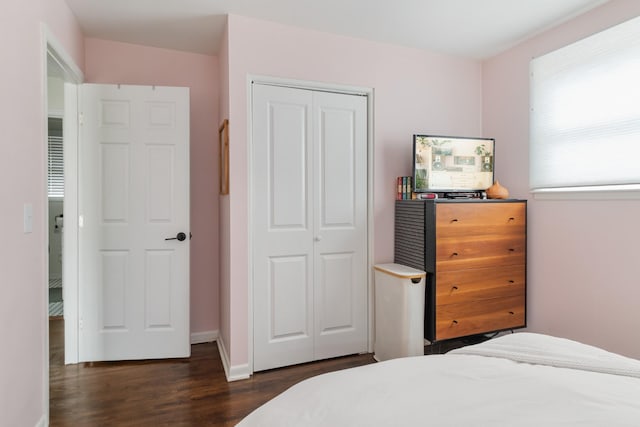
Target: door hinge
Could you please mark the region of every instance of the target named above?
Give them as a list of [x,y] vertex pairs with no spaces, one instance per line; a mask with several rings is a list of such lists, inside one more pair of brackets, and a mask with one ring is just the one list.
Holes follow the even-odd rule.
[[84,324],[83,318],[80,318],[79,321],[79,329],[82,330],[83,330]]
[[78,121],[79,125],[83,125],[84,123],[84,117],[82,112],[81,111],[78,115]]

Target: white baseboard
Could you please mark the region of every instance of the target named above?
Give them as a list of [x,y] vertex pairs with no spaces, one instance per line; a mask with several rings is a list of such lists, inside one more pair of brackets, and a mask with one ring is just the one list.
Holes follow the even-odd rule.
[[231,366],[227,376],[227,382],[231,382],[239,380],[250,379],[251,375],[248,364],[241,365]]
[[226,378],[228,382],[246,379],[250,378],[251,374],[248,364],[239,365],[233,366],[230,365],[228,354],[222,337],[218,337],[217,344],[224,369]]
[[45,414],[43,414],[39,421],[36,423],[35,427],[47,427],[48,424],[47,419],[47,415]]
[[216,331],[209,331],[197,332],[191,333],[190,338],[190,344],[198,344],[211,342],[218,341],[219,331],[215,330]]

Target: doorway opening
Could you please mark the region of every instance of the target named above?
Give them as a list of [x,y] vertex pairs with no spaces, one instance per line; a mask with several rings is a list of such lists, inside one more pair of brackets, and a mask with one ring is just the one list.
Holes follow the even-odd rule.
[[[48,213],[49,264],[48,297],[49,297],[48,312],[50,319],[63,317],[63,242],[64,220],[63,210],[64,204],[64,170],[62,117],[57,117],[50,107],[48,121],[48,152],[47,171]],[[49,106],[52,102],[52,96],[56,91],[56,79],[49,79]],[[61,80],[58,85],[62,86]]]
[[[42,57],[44,66],[42,70],[42,83],[44,90],[43,116],[41,124],[44,138],[42,149],[49,153],[50,149],[49,136],[62,137],[55,144],[58,151],[62,150],[60,162],[56,164],[58,178],[64,183],[64,192],[56,197],[49,198],[49,189],[44,193],[45,237],[42,250],[46,266],[42,284],[45,295],[42,309],[47,311],[44,327],[44,348],[50,350],[43,353],[43,407],[47,408],[46,418],[49,418],[49,376],[50,360],[54,358],[65,364],[77,363],[77,336],[78,320],[76,304],[77,298],[77,177],[78,115],[77,85],[81,84],[84,78],[83,73],[46,26],[42,26],[43,46]],[[53,342],[58,344],[52,349],[50,342],[49,303],[63,302],[62,313],[55,311],[57,322],[65,324],[51,331]],[[48,160],[42,164],[48,179],[50,166],[48,157],[42,157]],[[53,207],[48,203],[56,199],[59,206]],[[56,287],[55,279],[59,279],[60,288]],[[50,254],[54,245],[54,255]],[[50,279],[52,279],[52,286],[50,291]],[[48,265],[51,259],[52,265]]]

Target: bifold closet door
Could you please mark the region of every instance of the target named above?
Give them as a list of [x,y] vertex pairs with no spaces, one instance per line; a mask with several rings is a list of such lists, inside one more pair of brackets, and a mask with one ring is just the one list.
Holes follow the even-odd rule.
[[265,85],[253,84],[252,174],[254,343],[254,371],[366,351],[367,347],[367,201],[367,148],[366,97]]

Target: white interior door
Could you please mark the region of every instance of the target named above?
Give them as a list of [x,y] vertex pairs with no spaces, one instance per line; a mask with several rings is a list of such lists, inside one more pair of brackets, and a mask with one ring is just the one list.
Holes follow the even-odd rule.
[[190,355],[189,328],[189,94],[187,88],[88,84],[81,87],[81,120],[79,161],[79,361],[120,360],[183,357]]
[[362,96],[322,92],[315,92],[313,103],[314,133],[314,182],[313,197],[315,202],[313,207],[314,229],[314,282],[315,360],[367,351],[367,148],[366,97]]
[[367,242],[366,97],[254,84],[253,89],[253,145],[252,150],[253,238],[254,346],[254,371],[262,370],[336,356],[366,351],[367,347]]

